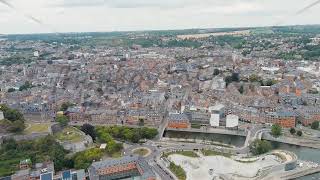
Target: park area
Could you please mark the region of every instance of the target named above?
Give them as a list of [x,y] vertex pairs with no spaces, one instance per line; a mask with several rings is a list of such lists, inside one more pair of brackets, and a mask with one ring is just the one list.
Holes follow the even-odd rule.
[[[168,158],[169,161],[176,166],[183,168],[178,172],[185,172],[185,178],[178,178],[181,179],[185,179],[190,180],[197,179],[206,180],[210,180],[223,174],[225,176],[242,180],[243,179],[248,179],[255,178],[259,171],[261,169],[278,165],[282,164],[282,160],[277,156],[272,154],[259,157],[254,160],[250,161],[241,161],[238,159],[230,156],[226,153],[218,153],[206,152],[205,156],[203,152],[198,152],[199,157],[193,156],[186,156],[181,153],[176,154],[174,153],[169,155]],[[173,173],[177,174],[176,172]]]
[[47,133],[49,132],[50,124],[48,123],[31,123],[26,125],[26,129],[24,130],[24,134],[29,135],[29,134],[38,133]]
[[77,128],[71,127],[65,127],[62,131],[56,134],[55,135],[56,139],[63,142],[68,142],[75,143],[83,141],[84,137],[83,133],[79,130]]

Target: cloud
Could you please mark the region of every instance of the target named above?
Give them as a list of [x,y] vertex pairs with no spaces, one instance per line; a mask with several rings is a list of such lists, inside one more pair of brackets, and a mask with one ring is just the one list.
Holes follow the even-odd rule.
[[253,0],[230,0],[226,1],[218,0],[167,0],[62,0],[57,2],[58,7],[59,6],[72,7],[81,7],[96,6],[100,6],[102,5],[111,8],[169,8],[167,9],[174,8],[181,8],[195,6],[209,6],[213,5],[216,6],[236,3],[237,2],[245,2],[247,3]]
[[[320,6],[314,6],[298,16],[294,17],[292,15],[303,7],[306,7],[317,0],[221,0],[30,0],[26,1],[18,0],[5,0],[26,14],[41,20],[42,22],[59,30],[59,32],[102,31],[127,30],[169,29],[199,28],[249,26],[257,26],[274,25],[276,21],[287,17],[284,24],[296,24],[319,23],[316,17],[320,17]],[[0,4],[0,8],[1,14],[0,18],[1,24],[0,33],[15,33],[52,32],[48,26],[41,26],[29,18],[27,22],[25,17],[15,12],[4,5]]]
[[72,7],[83,7],[100,6],[105,4],[105,0],[63,0],[62,2],[58,2],[55,4],[56,6],[69,7],[69,8]]

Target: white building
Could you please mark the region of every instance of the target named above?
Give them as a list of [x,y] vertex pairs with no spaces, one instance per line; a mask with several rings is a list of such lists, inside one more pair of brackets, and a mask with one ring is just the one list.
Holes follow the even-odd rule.
[[227,115],[226,118],[226,127],[229,128],[233,128],[238,126],[239,124],[239,117],[235,115]]
[[220,115],[220,119],[223,118],[224,118],[225,110],[225,106],[221,104],[217,104],[214,106],[210,106],[208,109],[209,112],[213,114],[218,114]]
[[39,51],[36,51],[33,53],[34,57],[39,57],[40,55],[39,56]]
[[4,115],[2,111],[0,111],[0,120],[3,120],[4,119]]
[[220,115],[218,114],[211,114],[210,121],[210,125],[213,127],[219,127],[220,121]]
[[226,86],[226,83],[224,79],[222,78],[213,78],[212,81],[211,89],[214,90],[224,90]]

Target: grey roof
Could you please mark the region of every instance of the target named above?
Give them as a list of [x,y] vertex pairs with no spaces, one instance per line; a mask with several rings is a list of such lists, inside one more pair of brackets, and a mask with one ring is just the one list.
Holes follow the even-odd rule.
[[284,117],[293,117],[297,116],[296,113],[295,113],[291,111],[278,111],[274,112],[270,112],[267,114],[271,116]]
[[169,116],[169,120],[178,121],[183,121],[188,120],[188,116],[185,114],[170,114]]

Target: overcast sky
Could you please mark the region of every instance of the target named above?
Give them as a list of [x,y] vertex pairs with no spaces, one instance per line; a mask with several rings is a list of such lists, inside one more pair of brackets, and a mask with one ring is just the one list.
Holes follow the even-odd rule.
[[[296,12],[317,0],[3,0],[14,6],[15,10],[3,4],[0,4],[0,33],[36,33],[51,32],[55,31],[60,32],[110,31],[143,30],[170,29],[201,28],[208,28],[250,26],[262,26],[275,25],[281,22],[281,25],[292,24],[320,24],[320,4],[299,15],[295,15]],[[42,24],[34,21],[32,17],[42,22]]]

